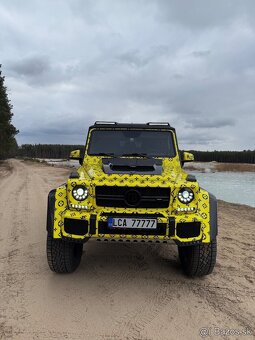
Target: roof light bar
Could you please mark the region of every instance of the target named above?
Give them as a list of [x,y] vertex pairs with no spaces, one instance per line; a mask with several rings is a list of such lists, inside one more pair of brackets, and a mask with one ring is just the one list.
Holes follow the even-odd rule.
[[97,121],[96,120],[95,125],[117,125],[117,122],[103,121]]
[[148,122],[147,125],[151,126],[158,125],[165,126],[169,126],[171,125],[167,122]]

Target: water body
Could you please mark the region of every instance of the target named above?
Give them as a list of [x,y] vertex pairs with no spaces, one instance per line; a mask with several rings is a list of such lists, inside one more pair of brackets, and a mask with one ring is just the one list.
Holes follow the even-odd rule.
[[209,172],[203,173],[195,171],[189,172],[195,175],[199,183],[202,187],[215,195],[219,199],[233,203],[245,204],[251,206],[255,207],[255,172],[219,172],[211,173]]

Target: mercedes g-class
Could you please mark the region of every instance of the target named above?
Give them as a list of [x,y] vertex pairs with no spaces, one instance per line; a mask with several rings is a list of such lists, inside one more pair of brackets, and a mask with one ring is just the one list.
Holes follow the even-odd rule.
[[179,151],[175,129],[166,123],[129,124],[110,122],[97,122],[89,128],[83,156],[80,150],[71,151],[70,158],[80,161],[80,166],[77,171],[72,172],[66,183],[51,191],[48,196],[47,227],[47,257],[49,266],[52,271],[59,273],[73,272],[78,266],[80,262],[84,243],[91,239],[95,239],[99,241],[164,243],[173,242],[177,244],[181,265],[185,273],[189,276],[203,276],[211,273],[214,267],[216,259],[217,215],[217,201],[213,195],[200,187],[194,175],[188,174],[183,170],[183,163],[195,160],[191,153]]

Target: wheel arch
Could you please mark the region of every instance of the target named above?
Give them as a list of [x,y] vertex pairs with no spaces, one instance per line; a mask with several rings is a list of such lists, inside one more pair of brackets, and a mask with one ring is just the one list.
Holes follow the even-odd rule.
[[210,217],[210,239],[213,240],[215,239],[218,234],[218,226],[217,219],[218,213],[217,200],[215,196],[212,193],[208,192],[209,196]]
[[54,189],[49,192],[48,197],[47,215],[47,219],[46,228],[47,231],[50,236],[53,236],[54,222],[55,204],[56,197],[55,199],[56,191],[56,189]]

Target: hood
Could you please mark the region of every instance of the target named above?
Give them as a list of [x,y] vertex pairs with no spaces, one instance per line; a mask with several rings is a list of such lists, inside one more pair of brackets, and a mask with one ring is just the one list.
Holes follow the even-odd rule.
[[109,175],[112,174],[126,174],[133,175],[131,174],[146,175],[162,175],[162,159],[156,159],[150,158],[152,159],[130,158],[103,158],[102,161],[102,166],[104,173]]
[[120,159],[93,157],[87,157],[85,163],[79,170],[80,176],[89,180],[98,185],[102,185],[106,184],[113,185],[113,183],[130,186],[139,185],[139,183],[145,185],[147,181],[152,186],[158,186],[167,187],[171,183],[173,184],[177,181],[185,180],[187,174],[183,171],[177,158],[152,159],[130,158],[118,158]]

